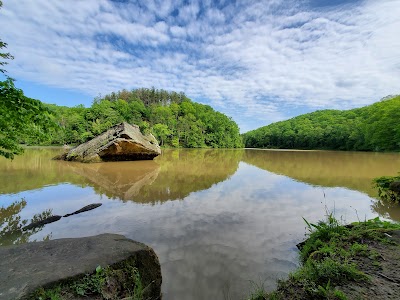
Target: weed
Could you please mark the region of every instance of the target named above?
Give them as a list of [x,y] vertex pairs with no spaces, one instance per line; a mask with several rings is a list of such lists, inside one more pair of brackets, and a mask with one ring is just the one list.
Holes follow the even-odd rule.
[[94,273],[85,275],[77,279],[60,283],[52,287],[46,288],[41,288],[34,292],[30,299],[45,300],[59,300],[80,297],[96,296],[102,299],[119,299],[121,295],[126,296],[133,300],[142,300],[145,289],[142,284],[141,277],[137,268],[129,265],[128,265],[123,269],[113,269],[110,267],[103,268],[100,266],[97,267]]
[[324,299],[331,299],[346,300],[347,298],[344,294],[344,293],[336,289],[332,288],[332,287],[329,280],[328,283],[327,282],[326,286],[318,286],[318,287],[315,293]]
[[134,284],[134,288],[133,295],[131,299],[134,300],[142,300],[143,298],[143,293],[144,291],[140,275],[137,269],[138,268],[131,267],[131,278]]
[[266,292],[265,293],[264,283],[257,283],[253,281],[250,281],[252,288],[251,294],[247,300],[259,300],[270,299],[272,298],[267,298],[268,296]]
[[352,256],[357,256],[355,255],[364,256],[368,256],[368,245],[364,244],[360,244],[357,242],[356,242],[350,246],[350,252]]

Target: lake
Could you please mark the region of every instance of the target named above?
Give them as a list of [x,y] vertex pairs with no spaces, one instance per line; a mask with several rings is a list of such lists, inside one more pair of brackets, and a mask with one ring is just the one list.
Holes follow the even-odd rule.
[[[374,177],[397,174],[400,170],[400,154],[320,151],[280,151],[247,149],[233,150],[166,150],[153,161],[116,162],[85,164],[50,160],[62,150],[60,148],[26,149],[25,154],[10,161],[0,157],[0,205],[9,209],[2,211],[0,217],[0,243],[4,245],[37,240],[87,236],[105,233],[117,233],[151,246],[159,256],[163,278],[163,299],[244,299],[254,285],[263,285],[268,290],[274,289],[277,278],[283,278],[298,265],[296,244],[304,239],[306,230],[303,218],[315,222],[323,218],[327,210],[334,211],[336,217],[348,222],[378,217],[400,221],[400,208],[377,200],[377,193],[372,187],[371,181]],[[22,236],[13,232],[5,233],[4,219],[12,226],[43,212],[64,215],[92,203],[103,203],[101,207],[45,225],[42,230]]]

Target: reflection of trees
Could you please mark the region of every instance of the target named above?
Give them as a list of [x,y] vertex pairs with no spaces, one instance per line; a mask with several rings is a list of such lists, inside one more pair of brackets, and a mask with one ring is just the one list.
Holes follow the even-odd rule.
[[6,194],[17,193],[23,191],[42,188],[44,186],[56,184],[63,182],[79,183],[79,176],[71,172],[67,172],[65,165],[61,162],[52,160],[53,157],[63,151],[61,148],[36,148],[38,149],[27,148],[23,155],[15,157],[13,161],[10,161],[0,157],[0,179],[1,185],[0,190],[0,194]]
[[94,164],[87,164],[69,163],[72,170],[86,179],[87,184],[93,186],[97,193],[105,194],[109,197],[145,203],[153,203],[159,201],[182,199],[193,192],[210,188],[214,184],[225,180],[236,172],[239,163],[243,154],[243,150],[164,150],[161,156],[154,161],[113,162]]
[[97,193],[106,195],[111,198],[118,198],[124,200],[132,200],[145,203],[178,199],[182,199],[193,192],[210,188],[214,184],[225,180],[236,172],[239,163],[245,150],[231,149],[222,150],[204,149],[185,149],[173,150],[167,149],[153,161],[113,162],[93,164],[74,163],[50,160],[62,150],[45,148],[43,149],[28,149],[23,156],[17,158],[11,162],[0,159],[0,181],[4,183],[0,189],[0,194],[13,193],[32,189],[36,189],[49,185],[69,182],[81,186],[93,186]]
[[276,151],[254,150],[246,150],[242,160],[257,167],[277,174],[281,174],[292,178],[299,181],[314,185],[330,187],[343,187],[362,192],[378,200],[372,204],[372,209],[382,216],[389,216],[394,220],[400,220],[400,207],[383,202],[379,199],[377,190],[373,188],[372,179],[378,177],[386,175],[397,175],[400,162],[400,157],[398,154],[386,153],[344,152],[326,151]]
[[137,201],[142,202],[164,201],[184,198],[192,192],[208,189],[213,185],[223,181],[227,179],[235,173],[242,158],[244,151],[240,150],[223,149],[219,150],[195,150],[185,149],[183,150],[164,150],[162,156],[156,160],[160,165],[161,169],[159,175],[152,185],[145,186]]
[[251,164],[257,167],[271,172],[288,176],[296,180],[315,185],[331,187],[343,187],[360,191],[367,194],[371,197],[377,197],[377,192],[372,186],[372,179],[379,176],[397,174],[400,163],[400,158],[399,154],[381,153],[349,152],[327,151],[276,151],[254,150],[246,150],[243,160],[247,163]]
[[[7,207],[0,207],[0,246],[19,244],[28,242],[30,237],[40,231],[44,226],[39,226],[29,230],[22,230],[23,227],[28,224],[28,220],[21,220],[20,213],[27,203],[24,199],[16,201]],[[39,214],[35,214],[29,223],[33,223],[42,220],[46,219],[52,215],[52,210],[50,209]],[[44,238],[49,240],[50,236],[49,235]]]
[[378,200],[372,204],[372,209],[377,212],[380,216],[391,219],[395,221],[400,221],[400,205],[397,203],[395,203],[383,200]]

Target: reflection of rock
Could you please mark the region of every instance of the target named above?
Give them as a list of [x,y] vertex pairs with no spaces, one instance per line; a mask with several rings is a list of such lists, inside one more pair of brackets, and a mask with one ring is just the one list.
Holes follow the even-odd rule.
[[113,198],[119,198],[123,200],[134,200],[144,186],[152,184],[157,177],[160,169],[159,165],[153,161],[137,161],[133,162],[112,162],[104,164],[76,164],[72,163],[68,165],[76,173],[84,177],[89,181],[89,185],[93,186],[98,192]]
[[[13,246],[0,247],[0,265],[1,299],[17,299],[26,298],[36,289],[73,278],[78,281],[85,274],[94,272],[98,265],[104,267],[109,266],[113,269],[123,270],[134,267],[138,269],[144,289],[143,299],[159,299],[161,295],[161,273],[159,261],[153,249],[145,245],[115,234],[104,234],[96,236],[81,238],[52,240],[43,242],[29,243]],[[129,287],[133,289],[132,282],[125,282]]]
[[244,150],[240,149],[181,149],[177,150],[165,149],[162,154],[153,161],[134,161],[112,162],[93,164],[82,164],[51,160],[61,149],[27,149],[23,156],[17,156],[13,162],[4,161],[0,160],[0,169],[5,171],[0,173],[4,183],[0,189],[0,193],[15,193],[30,189],[35,189],[50,185],[54,185],[68,182],[78,186],[92,186],[97,193],[124,200],[132,200],[143,203],[163,202],[169,200],[183,199],[191,193],[209,188],[213,185],[226,180],[235,173],[243,156]]
[[55,158],[69,161],[90,162],[110,161],[133,160],[150,160],[162,153],[157,141],[151,134],[144,136],[141,133],[137,125],[131,125],[125,122],[120,124],[116,125],[105,132],[89,141],[74,148],[65,154]]
[[72,213],[64,215],[63,217],[69,217],[69,216],[78,214],[84,212],[92,210],[102,205],[102,203],[97,203],[93,204],[90,204]]
[[122,200],[132,200],[143,203],[163,202],[169,200],[183,199],[191,193],[209,188],[214,184],[225,180],[235,173],[243,154],[243,150],[199,150],[195,149],[173,150],[167,149],[154,161],[112,162],[96,164],[85,164],[67,163],[69,167],[76,173],[87,179],[89,185],[94,187],[97,192],[112,198],[118,198]]
[[34,222],[22,228],[22,230],[26,231],[27,230],[34,229],[34,228],[43,226],[47,224],[55,222],[61,219],[62,216],[61,216],[55,215],[57,216],[52,216],[45,219]]

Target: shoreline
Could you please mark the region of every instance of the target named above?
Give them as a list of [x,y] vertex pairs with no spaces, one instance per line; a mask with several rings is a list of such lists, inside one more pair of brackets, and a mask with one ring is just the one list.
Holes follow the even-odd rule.
[[277,288],[271,292],[267,292],[261,289],[255,291],[250,295],[249,300],[306,299],[400,299],[400,275],[397,271],[400,267],[400,224],[387,221],[382,221],[378,218],[362,222],[358,222],[346,225],[341,224],[330,214],[325,221],[321,221],[316,224],[308,223],[305,219],[309,232],[309,238],[296,246],[300,249],[299,258],[301,264],[298,269],[289,274],[288,278],[277,282]]

